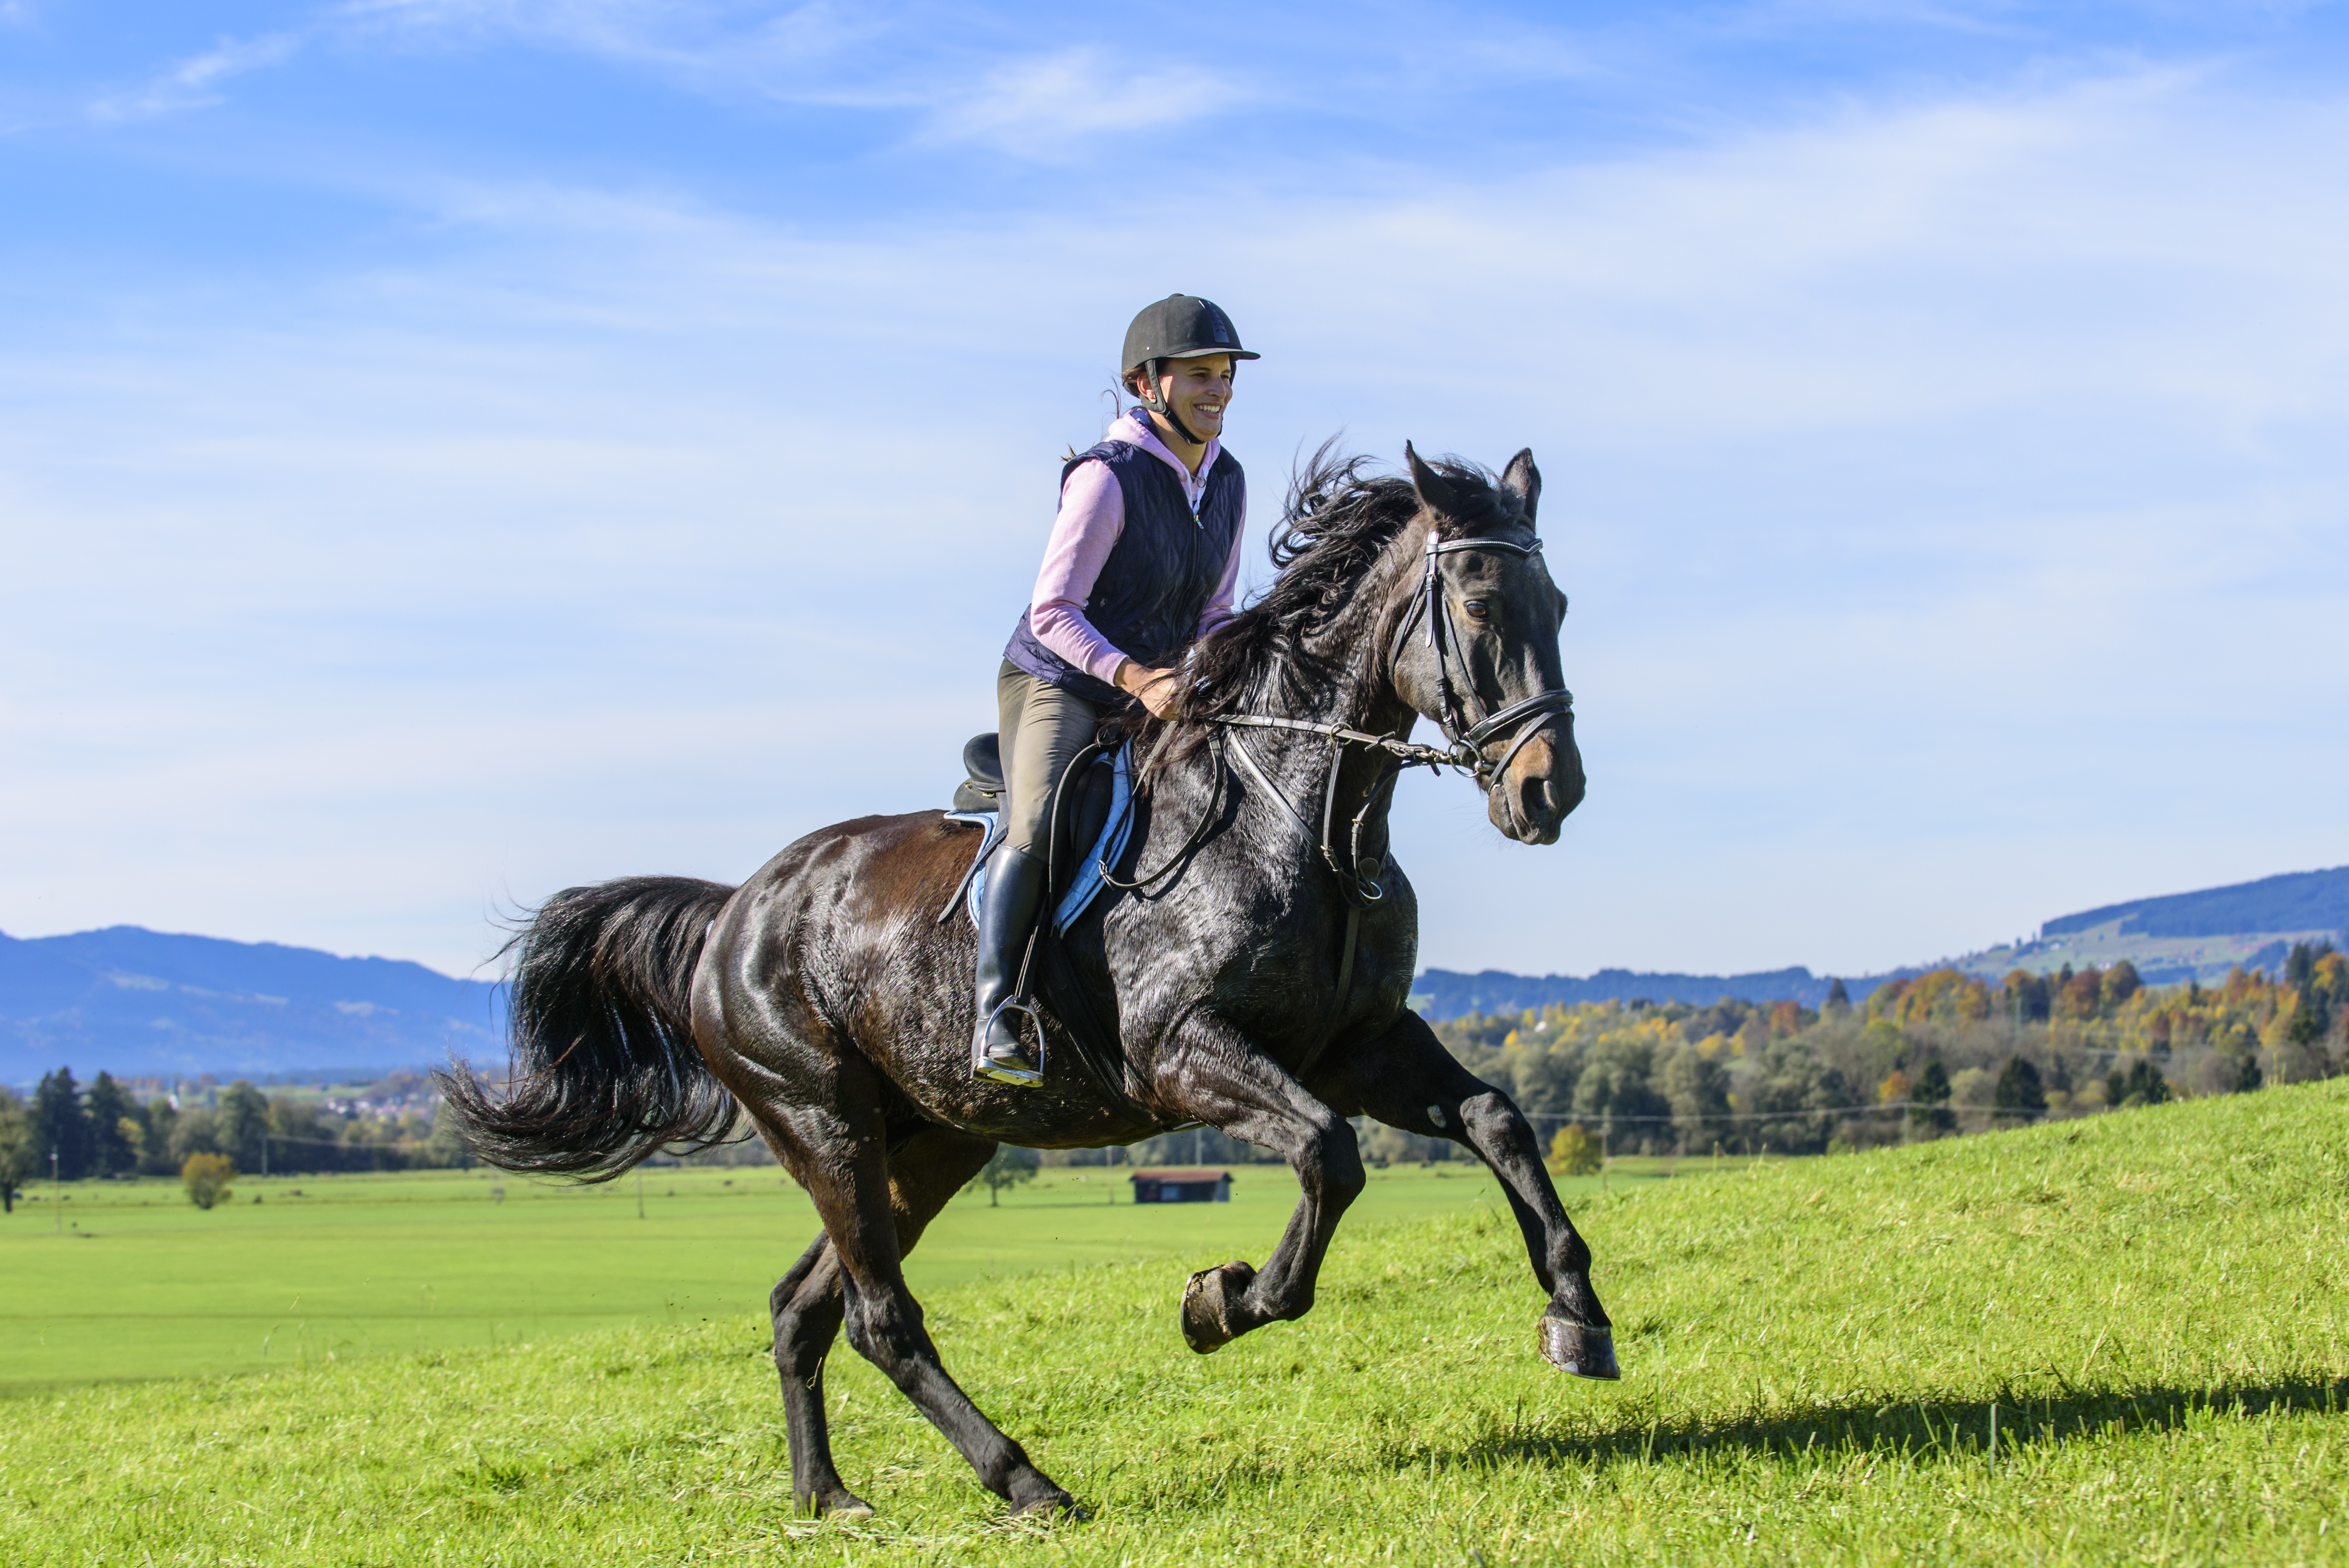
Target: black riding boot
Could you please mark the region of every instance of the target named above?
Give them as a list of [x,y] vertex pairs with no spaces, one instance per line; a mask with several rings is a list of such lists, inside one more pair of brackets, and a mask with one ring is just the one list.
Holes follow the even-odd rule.
[[974,1077],[1025,1087],[1040,1085],[1043,1075],[1019,1036],[1019,1010],[1003,1010],[1017,981],[1027,942],[1043,893],[1046,867],[1041,861],[1005,843],[989,859],[979,923],[977,971],[977,1024],[971,1050]]

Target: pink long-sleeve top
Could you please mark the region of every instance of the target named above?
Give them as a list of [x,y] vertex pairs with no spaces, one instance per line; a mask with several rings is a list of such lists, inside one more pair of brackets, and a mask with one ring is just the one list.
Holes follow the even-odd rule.
[[[1109,684],[1127,655],[1109,643],[1088,620],[1084,607],[1125,522],[1122,490],[1107,465],[1097,459],[1079,464],[1064,480],[1060,509],[1030,599],[1030,625],[1040,641],[1060,657]],[[1145,415],[1137,410],[1123,415],[1112,425],[1104,438],[1139,446],[1167,464],[1175,473],[1195,514],[1204,501],[1205,481],[1220,454],[1220,438],[1209,440],[1195,478],[1159,438]],[[1231,618],[1245,528],[1246,497],[1243,479],[1237,530],[1219,583],[1203,610],[1194,638],[1203,636]]]

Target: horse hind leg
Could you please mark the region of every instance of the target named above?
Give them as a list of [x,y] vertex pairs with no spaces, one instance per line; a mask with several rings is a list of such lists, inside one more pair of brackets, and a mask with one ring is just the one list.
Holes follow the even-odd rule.
[[771,1294],[774,1358],[784,1400],[795,1502],[803,1515],[871,1516],[872,1507],[847,1488],[837,1473],[830,1446],[823,1380],[824,1363],[843,1318],[843,1279],[828,1237],[819,1236]]
[[871,1509],[841,1483],[833,1462],[823,1408],[822,1366],[835,1334],[845,1323],[851,1345],[886,1375],[968,1460],[983,1483],[1023,1511],[1073,1508],[1070,1495],[1034,1467],[1019,1445],[995,1428],[946,1373],[902,1274],[902,1262],[936,1212],[987,1162],[995,1144],[945,1127],[929,1126],[899,1141],[883,1156],[868,1140],[837,1150],[811,1189],[827,1232],[774,1292],[777,1359],[790,1422],[795,1494],[803,1509],[854,1513]]

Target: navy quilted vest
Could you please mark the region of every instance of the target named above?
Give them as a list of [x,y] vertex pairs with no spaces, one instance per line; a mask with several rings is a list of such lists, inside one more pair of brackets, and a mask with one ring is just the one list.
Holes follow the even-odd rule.
[[[1242,468],[1227,450],[1220,453],[1208,473],[1199,516],[1194,520],[1181,480],[1164,459],[1136,444],[1107,440],[1064,464],[1062,484],[1080,463],[1098,459],[1107,464],[1122,490],[1123,527],[1085,603],[1085,617],[1108,642],[1139,663],[1164,667],[1174,664],[1192,641],[1201,614],[1219,583],[1242,522]],[[1028,614],[1023,610],[1004,655],[1014,666],[1087,700],[1116,708],[1132,701],[1128,696],[1064,660],[1035,637]]]

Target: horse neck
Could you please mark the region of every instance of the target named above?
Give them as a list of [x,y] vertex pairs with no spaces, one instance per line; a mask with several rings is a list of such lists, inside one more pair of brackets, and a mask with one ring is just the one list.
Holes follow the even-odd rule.
[[[1392,627],[1403,583],[1418,574],[1428,525],[1416,520],[1402,528],[1358,582],[1339,615],[1305,639],[1305,655],[1336,676],[1332,689],[1292,717],[1322,723],[1334,722],[1371,733],[1407,736],[1419,716],[1392,686],[1389,663]],[[1277,677],[1268,690],[1280,689]]]
[[[1259,686],[1252,711],[1408,738],[1419,715],[1392,686],[1388,660],[1398,600],[1406,578],[1415,577],[1423,559],[1427,524],[1418,520],[1404,526],[1358,582],[1340,614],[1304,640],[1304,655],[1334,676],[1330,688],[1301,707],[1281,700],[1285,661],[1276,660]],[[1301,736],[1290,735],[1276,745],[1255,748],[1283,782],[1324,778],[1328,763],[1327,748]],[[1350,813],[1385,770],[1384,759],[1360,748],[1349,748],[1340,793]]]

